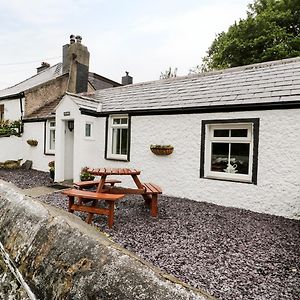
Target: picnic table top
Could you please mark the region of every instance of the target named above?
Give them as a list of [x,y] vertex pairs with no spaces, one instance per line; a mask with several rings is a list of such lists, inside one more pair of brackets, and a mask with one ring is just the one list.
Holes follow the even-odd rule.
[[88,172],[94,175],[100,175],[98,176],[107,175],[138,175],[141,173],[140,171],[135,169],[121,168],[88,168]]

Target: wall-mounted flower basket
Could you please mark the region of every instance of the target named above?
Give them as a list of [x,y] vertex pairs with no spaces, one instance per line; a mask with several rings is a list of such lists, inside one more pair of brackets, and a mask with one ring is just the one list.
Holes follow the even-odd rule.
[[172,154],[172,153],[174,149],[174,147],[170,145],[151,145],[150,148],[152,152],[156,155],[168,155]]
[[35,146],[34,147],[38,145],[38,141],[37,140],[29,139],[28,141],[27,139],[27,143],[31,146]]

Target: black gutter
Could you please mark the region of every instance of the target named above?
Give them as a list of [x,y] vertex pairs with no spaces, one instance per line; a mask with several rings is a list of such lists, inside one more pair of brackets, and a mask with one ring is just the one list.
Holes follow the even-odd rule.
[[23,92],[20,93],[14,94],[0,97],[0,100],[17,99],[25,97],[25,93]]
[[50,119],[50,116],[49,118],[45,117],[41,117],[43,118],[33,118],[23,119],[23,123],[29,123],[33,122],[31,123],[38,122],[43,122],[48,119]]
[[186,114],[204,113],[223,112],[251,111],[269,110],[292,109],[300,108],[300,100],[298,101],[279,102],[259,103],[240,104],[224,105],[216,105],[197,107],[171,108],[150,109],[140,110],[134,110],[112,111],[98,112],[90,109],[80,108],[81,114],[97,117],[105,117],[109,115],[116,114],[128,114],[132,116],[153,115],[163,115]]

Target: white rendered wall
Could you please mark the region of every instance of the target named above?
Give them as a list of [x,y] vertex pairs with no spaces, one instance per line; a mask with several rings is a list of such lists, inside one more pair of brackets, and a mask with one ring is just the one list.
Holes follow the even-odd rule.
[[[65,155],[65,143],[66,139],[65,135],[67,130],[70,130],[66,126],[66,122],[74,119],[74,139],[73,166],[70,167],[73,168],[73,174],[77,174],[78,170],[77,167],[80,156],[82,144],[82,137],[80,136],[80,132],[81,128],[80,123],[81,113],[80,115],[79,107],[67,96],[65,96],[60,103],[57,108],[56,113],[56,125],[55,164],[55,181],[61,181],[65,180],[65,162],[66,164]],[[63,115],[66,112],[68,112],[68,116]],[[76,180],[75,176],[73,179]]]
[[[21,119],[21,115],[20,100],[18,99],[13,99],[9,100],[2,100],[1,99],[0,104],[4,104],[4,119],[12,121],[19,120]],[[24,100],[22,100],[23,110],[24,112]]]
[[0,162],[3,162],[7,160],[15,160],[22,159],[24,155],[22,149],[23,151],[23,141],[22,137],[11,136],[9,137],[0,137]]
[[[45,155],[44,152],[45,130],[45,125],[44,121],[42,122],[38,122],[24,123],[23,144],[23,160],[32,160],[33,164],[32,168],[38,170],[45,171],[49,171],[48,162],[56,159],[54,155]],[[34,147],[26,143],[28,139],[38,140],[38,145]]]
[[[105,143],[104,134],[105,118],[99,118],[99,134],[93,145],[85,146],[82,139],[80,148],[89,147],[91,155],[81,155],[80,164],[98,167],[123,167],[136,168],[142,170],[141,177],[142,181],[157,183],[163,188],[163,193],[167,195],[209,202],[221,205],[237,207],[255,211],[295,218],[300,218],[300,109],[279,111],[281,110],[226,113],[195,114],[160,116],[140,116],[131,118],[131,149],[130,162],[104,160],[104,147]],[[258,174],[257,185],[242,183],[205,179],[200,177],[201,120],[230,119],[236,118],[260,118],[258,161]],[[174,146],[174,153],[169,156],[156,156],[149,149],[150,144],[170,144]],[[126,185],[128,181],[124,175],[121,179]]]
[[[33,163],[32,168],[38,170],[45,171],[49,171],[48,162],[55,159],[54,155],[44,155],[44,122],[34,122],[32,123],[24,123],[24,131],[21,137],[12,136],[8,137],[4,137],[0,138],[0,161],[22,159],[22,164],[26,160],[31,160]],[[28,139],[33,139],[38,141],[38,145],[34,147],[29,145],[27,142]]]

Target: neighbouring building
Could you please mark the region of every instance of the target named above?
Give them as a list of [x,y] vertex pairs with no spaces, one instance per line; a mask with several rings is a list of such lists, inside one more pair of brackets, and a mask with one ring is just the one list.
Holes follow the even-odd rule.
[[[0,91],[0,120],[21,120],[23,124],[23,133],[21,137],[17,137],[13,136],[0,139],[0,161],[19,158],[32,160],[34,169],[47,170],[49,161],[54,160],[55,148],[55,108],[61,100],[66,92],[87,94],[96,90],[120,86],[121,84],[97,74],[89,72],[89,59],[90,55],[88,49],[81,42],[81,37],[71,35],[69,44],[64,45],[62,50],[63,54],[63,62],[51,66],[44,61],[37,69],[37,74],[11,87]],[[34,148],[25,142],[29,139],[34,139],[38,141],[38,145]]]
[[[142,180],[157,183],[163,188],[163,194],[209,202],[221,205],[236,207],[293,218],[300,218],[300,58],[293,58],[189,76],[130,85],[96,91],[87,97],[67,92],[56,108],[56,121],[53,125],[56,130],[56,181],[68,179],[78,180],[81,168],[85,166],[96,167],[129,167],[140,169]],[[150,150],[150,144],[171,145],[175,148],[171,155],[163,156],[154,155]]]

